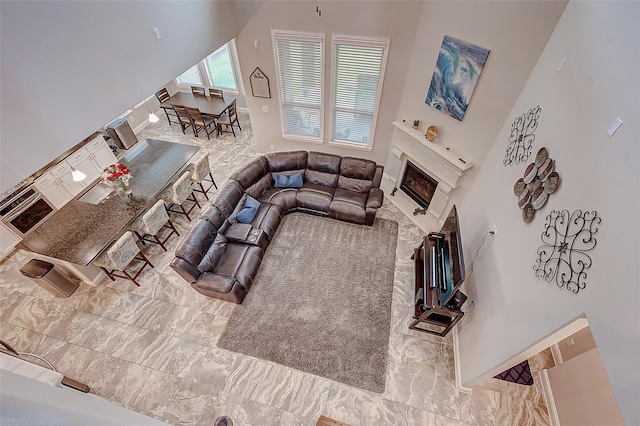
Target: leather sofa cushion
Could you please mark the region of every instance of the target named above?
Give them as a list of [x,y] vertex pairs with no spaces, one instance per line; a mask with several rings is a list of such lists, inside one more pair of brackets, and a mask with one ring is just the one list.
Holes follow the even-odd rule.
[[206,273],[201,275],[195,285],[196,289],[204,293],[205,294],[218,296],[218,294],[222,294],[229,293],[232,289],[236,281],[233,277],[222,276],[214,273]]
[[339,201],[356,205],[364,208],[366,204],[368,196],[368,193],[359,192],[355,192],[347,190],[341,188],[337,188],[333,197],[333,201]]
[[373,184],[371,180],[367,180],[347,177],[341,175],[338,179],[338,188],[340,188],[351,191],[358,192],[366,193],[372,188]]
[[341,162],[340,171],[340,175],[345,177],[358,179],[373,180],[376,172],[376,163],[373,161],[359,158],[343,157]]
[[280,207],[284,214],[295,211],[297,207],[296,196],[299,188],[277,188],[273,187],[264,192],[264,193],[258,200],[261,202],[265,202],[274,204]]
[[278,152],[266,154],[265,157],[269,165],[269,169],[272,173],[274,172],[289,171],[296,170],[300,171],[306,168],[307,165],[308,151],[290,151],[288,152]]
[[198,266],[214,241],[217,235],[217,231],[215,227],[205,219],[198,219],[193,225],[176,250],[175,255],[184,260],[195,267]]
[[260,156],[241,167],[234,173],[230,177],[235,180],[238,181],[245,190],[257,182],[270,171],[266,158],[264,156]]
[[383,200],[383,191],[378,188],[372,188],[369,193],[369,195],[366,203],[366,207],[369,208],[374,208],[376,209],[381,207]]
[[332,198],[332,193],[336,189],[329,187],[324,187],[324,186],[306,183],[298,192],[296,199],[297,205],[301,209],[319,212],[328,213]]
[[278,205],[262,202],[254,219],[251,225],[255,228],[261,229],[267,234],[267,238],[270,242],[275,233],[283,217],[282,209]]
[[307,162],[307,169],[322,172],[337,174],[340,172],[340,168],[342,157],[337,155],[325,153],[317,152],[309,152]]
[[206,220],[214,226],[218,231],[226,219],[215,206],[211,205],[207,205],[200,213],[199,218]]
[[202,273],[212,271],[215,267],[220,257],[225,253],[227,244],[227,240],[224,235],[218,234],[215,239],[212,245],[211,245],[198,266],[198,270]]
[[336,187],[338,180],[339,175],[338,174],[306,169],[304,177],[305,182],[333,187]]
[[218,190],[218,194],[215,199],[211,204],[214,205],[227,219],[229,217],[236,207],[241,198],[243,197],[244,193],[242,186],[236,181],[232,179],[228,179],[222,187]]
[[258,199],[265,191],[273,186],[273,179],[270,173],[268,173],[250,187],[246,189],[246,193],[254,198]]
[[299,191],[305,191],[316,192],[328,195],[332,199],[334,195],[337,188],[308,182],[303,184]]
[[227,248],[223,256],[219,259],[214,272],[219,275],[233,277],[247,290],[251,287],[252,280],[260,265],[263,255],[263,251],[260,247],[238,243],[228,243]]
[[352,203],[333,199],[330,205],[329,216],[339,220],[360,224],[364,224],[366,219],[366,212],[365,208]]

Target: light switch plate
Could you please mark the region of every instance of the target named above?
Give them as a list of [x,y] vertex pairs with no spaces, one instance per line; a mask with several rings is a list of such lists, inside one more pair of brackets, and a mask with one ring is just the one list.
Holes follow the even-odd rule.
[[158,41],[162,38],[158,27],[154,27],[156,28],[153,28],[154,33],[156,38]]
[[614,134],[619,128],[623,123],[623,122],[619,117],[617,118],[616,118],[607,131],[607,133],[611,138]]
[[567,60],[563,57],[559,64],[557,68],[557,72],[559,73],[561,71],[565,64]]
[[269,112],[268,107],[269,106],[262,106],[262,111],[266,113]]

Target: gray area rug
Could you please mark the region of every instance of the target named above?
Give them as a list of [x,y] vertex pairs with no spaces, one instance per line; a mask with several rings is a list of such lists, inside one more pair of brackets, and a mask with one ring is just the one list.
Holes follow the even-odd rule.
[[385,384],[398,226],[394,220],[376,219],[373,227],[351,224],[328,218],[317,217],[302,213],[294,213],[285,217],[267,251],[253,286],[241,305],[236,306],[218,343],[218,347],[270,361],[373,392],[383,393]]

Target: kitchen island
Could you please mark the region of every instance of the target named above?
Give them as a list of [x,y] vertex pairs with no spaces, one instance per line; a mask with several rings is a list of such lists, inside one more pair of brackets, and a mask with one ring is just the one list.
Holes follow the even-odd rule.
[[134,221],[157,201],[161,192],[174,181],[191,165],[192,157],[201,149],[197,146],[152,139],[145,139],[130,149],[120,161],[130,169],[132,176],[129,183],[133,195],[121,197],[116,191],[112,191],[104,198],[89,196],[105,185],[101,179],[96,180],[85,190],[56,212],[22,240],[17,247],[33,254],[33,258],[38,258],[62,265],[89,284],[95,285],[103,276],[99,268],[90,263],[114,241],[121,236]]

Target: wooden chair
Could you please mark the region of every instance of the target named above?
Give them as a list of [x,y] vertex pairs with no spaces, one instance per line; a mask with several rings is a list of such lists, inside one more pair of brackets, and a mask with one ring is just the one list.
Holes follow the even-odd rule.
[[206,96],[205,89],[204,87],[196,86],[191,86],[191,90],[194,96],[195,95],[202,96]]
[[[236,100],[234,99],[227,109],[227,112],[220,116],[217,121],[217,134],[220,135],[223,125],[228,128],[231,128],[231,132],[233,133],[234,137],[236,137],[235,132],[233,128],[234,123],[242,130],[238,120],[236,109]],[[225,131],[228,132],[228,130]]]
[[212,97],[218,97],[222,99],[224,99],[223,90],[221,89],[209,88],[209,96]]
[[[107,250],[92,262],[101,268],[109,277],[114,282],[116,277],[124,278],[130,280],[139,286],[137,279],[147,265],[153,268],[152,264],[141,252],[132,233],[127,231]],[[134,259],[144,262],[141,268],[133,276],[125,270]],[[115,271],[121,271],[124,275],[117,274]]]
[[[191,181],[199,185],[200,189],[193,189],[194,192],[198,192],[203,194],[206,200],[210,200],[207,194],[212,187],[218,188],[212,176],[209,161],[208,156],[206,153],[193,163],[194,166],[191,175]],[[203,185],[203,180],[212,183],[205,189]]]
[[[191,187],[191,171],[186,171],[177,181],[167,188],[161,193],[160,198],[167,203],[166,211],[185,215],[190,222],[191,220],[189,215],[196,205],[200,208],[199,202],[196,199]],[[194,203],[188,211],[184,205],[187,201],[193,201]],[[180,206],[180,211],[171,209],[175,205]],[[193,198],[189,198],[191,194]]]
[[185,107],[188,113],[189,113],[196,137],[197,137],[200,131],[203,130],[205,131],[209,140],[210,140],[210,136],[215,130],[211,126],[215,127],[215,118],[210,116],[203,116],[198,108]]
[[197,136],[191,117],[188,112],[186,107],[179,105],[171,104],[178,118],[183,134],[185,134],[185,129],[191,126],[194,131],[194,136],[198,137]]
[[[170,107],[165,107],[161,105],[166,115],[168,121],[170,125],[173,123],[180,124],[178,117],[174,109]],[[160,103],[167,101],[170,97],[170,96],[166,88],[163,88],[154,94]]]
[[[140,242],[144,245],[148,242],[159,244],[165,252],[167,250],[165,244],[172,235],[180,236],[177,230],[171,221],[165,207],[164,200],[159,200],[145,213],[140,217],[131,225],[131,229],[136,233]],[[164,227],[171,230],[161,241],[158,234]],[[152,237],[152,239],[147,237]]]

